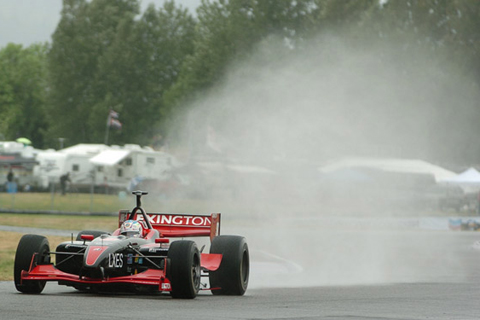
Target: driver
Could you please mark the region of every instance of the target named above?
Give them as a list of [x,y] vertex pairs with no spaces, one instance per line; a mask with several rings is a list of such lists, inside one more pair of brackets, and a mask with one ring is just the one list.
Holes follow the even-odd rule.
[[121,226],[120,230],[120,234],[124,235],[128,237],[141,237],[143,233],[143,229],[141,224],[138,221],[134,220],[126,220]]

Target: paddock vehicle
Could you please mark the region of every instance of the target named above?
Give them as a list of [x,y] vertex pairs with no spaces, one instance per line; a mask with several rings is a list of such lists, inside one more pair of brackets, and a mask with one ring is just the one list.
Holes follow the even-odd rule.
[[[211,290],[213,295],[243,295],[247,289],[249,276],[249,250],[244,236],[220,235],[221,214],[202,215],[182,214],[148,213],[141,207],[141,196],[148,192],[134,191],[136,198],[136,205],[132,211],[119,210],[119,228],[112,233],[88,230],[79,232],[76,239],[59,244],[54,252],[50,250],[48,239],[44,236],[29,234],[22,236],[17,248],[14,266],[14,280],[16,289],[23,293],[38,294],[42,292],[47,281],[55,281],[62,285],[70,286],[82,291],[103,292],[127,292],[146,293],[169,292],[173,298],[191,299],[196,297],[200,290]],[[141,235],[137,237],[129,237],[121,234],[121,225],[127,220],[136,220],[143,226]],[[183,239],[193,237],[209,237],[210,247],[209,253],[203,253],[204,245],[200,250],[195,241]]]

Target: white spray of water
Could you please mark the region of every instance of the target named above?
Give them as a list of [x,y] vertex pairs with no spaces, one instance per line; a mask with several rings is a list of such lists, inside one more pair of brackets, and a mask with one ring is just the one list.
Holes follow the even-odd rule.
[[[454,103],[457,107],[455,117],[459,122],[469,120],[477,96],[471,94],[467,86],[458,81],[461,77],[451,75],[431,57],[421,55],[409,56],[383,43],[360,46],[332,36],[315,39],[314,44],[298,53],[281,54],[277,47],[271,43],[260,45],[256,53],[249,60],[232,66],[224,82],[190,107],[185,122],[185,143],[195,147],[192,152],[206,149],[220,159],[220,168],[212,169],[200,184],[210,200],[184,202],[162,203],[166,211],[224,212],[223,234],[235,233],[247,236],[252,254],[252,286],[293,286],[445,280],[451,273],[461,277],[463,269],[451,245],[452,236],[444,232],[427,232],[390,226],[381,228],[329,223],[340,217],[378,219],[396,214],[394,208],[359,208],[345,196],[341,208],[324,205],[325,196],[318,186],[318,166],[331,159],[348,156],[381,156],[432,159],[445,151],[439,145],[445,142],[445,134],[439,131],[445,105]],[[213,130],[215,148],[222,150],[219,154],[206,146],[205,136],[208,130]],[[461,138],[454,133],[447,136],[449,143]],[[406,211],[401,214],[409,216],[415,213]]]

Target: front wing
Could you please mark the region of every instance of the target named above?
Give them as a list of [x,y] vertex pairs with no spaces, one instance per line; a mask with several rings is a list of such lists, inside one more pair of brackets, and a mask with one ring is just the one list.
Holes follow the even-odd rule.
[[[143,272],[137,274],[114,277],[105,277],[104,279],[81,276],[64,272],[56,268],[53,264],[41,265],[36,264],[35,254],[30,265],[29,271],[24,270],[21,274],[21,282],[30,280],[43,281],[63,281],[71,283],[94,285],[123,284],[149,285],[158,286],[158,291],[171,291],[171,284],[166,275],[167,262],[165,262],[165,266],[163,270],[155,269],[149,269]],[[213,271],[217,270],[220,264],[222,258],[222,254],[207,254],[201,253],[201,267],[206,270]],[[210,290],[210,288],[202,288],[201,286],[200,290]]]
[[63,281],[73,283],[96,285],[119,284],[123,283],[141,285],[151,285],[158,286],[158,291],[171,291],[171,286],[170,281],[166,278],[164,270],[150,269],[140,273],[132,275],[113,277],[106,277],[105,279],[93,278],[66,273],[57,269],[51,264],[47,265],[42,265],[32,266],[29,271],[22,271],[21,278],[22,282],[30,280],[51,281]]

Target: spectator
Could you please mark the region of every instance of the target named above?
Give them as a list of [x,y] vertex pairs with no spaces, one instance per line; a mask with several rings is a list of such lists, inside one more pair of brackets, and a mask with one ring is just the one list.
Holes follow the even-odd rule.
[[14,174],[11,168],[10,168],[8,173],[7,176],[6,189],[8,193],[16,193],[17,191],[17,183],[16,185]]
[[62,195],[64,195],[66,194],[66,190],[67,182],[71,182],[69,175],[69,172],[68,172],[60,177],[60,182]]
[[14,179],[14,175],[12,169],[10,168],[8,173],[7,176],[7,180],[10,184],[11,181],[12,183]]

